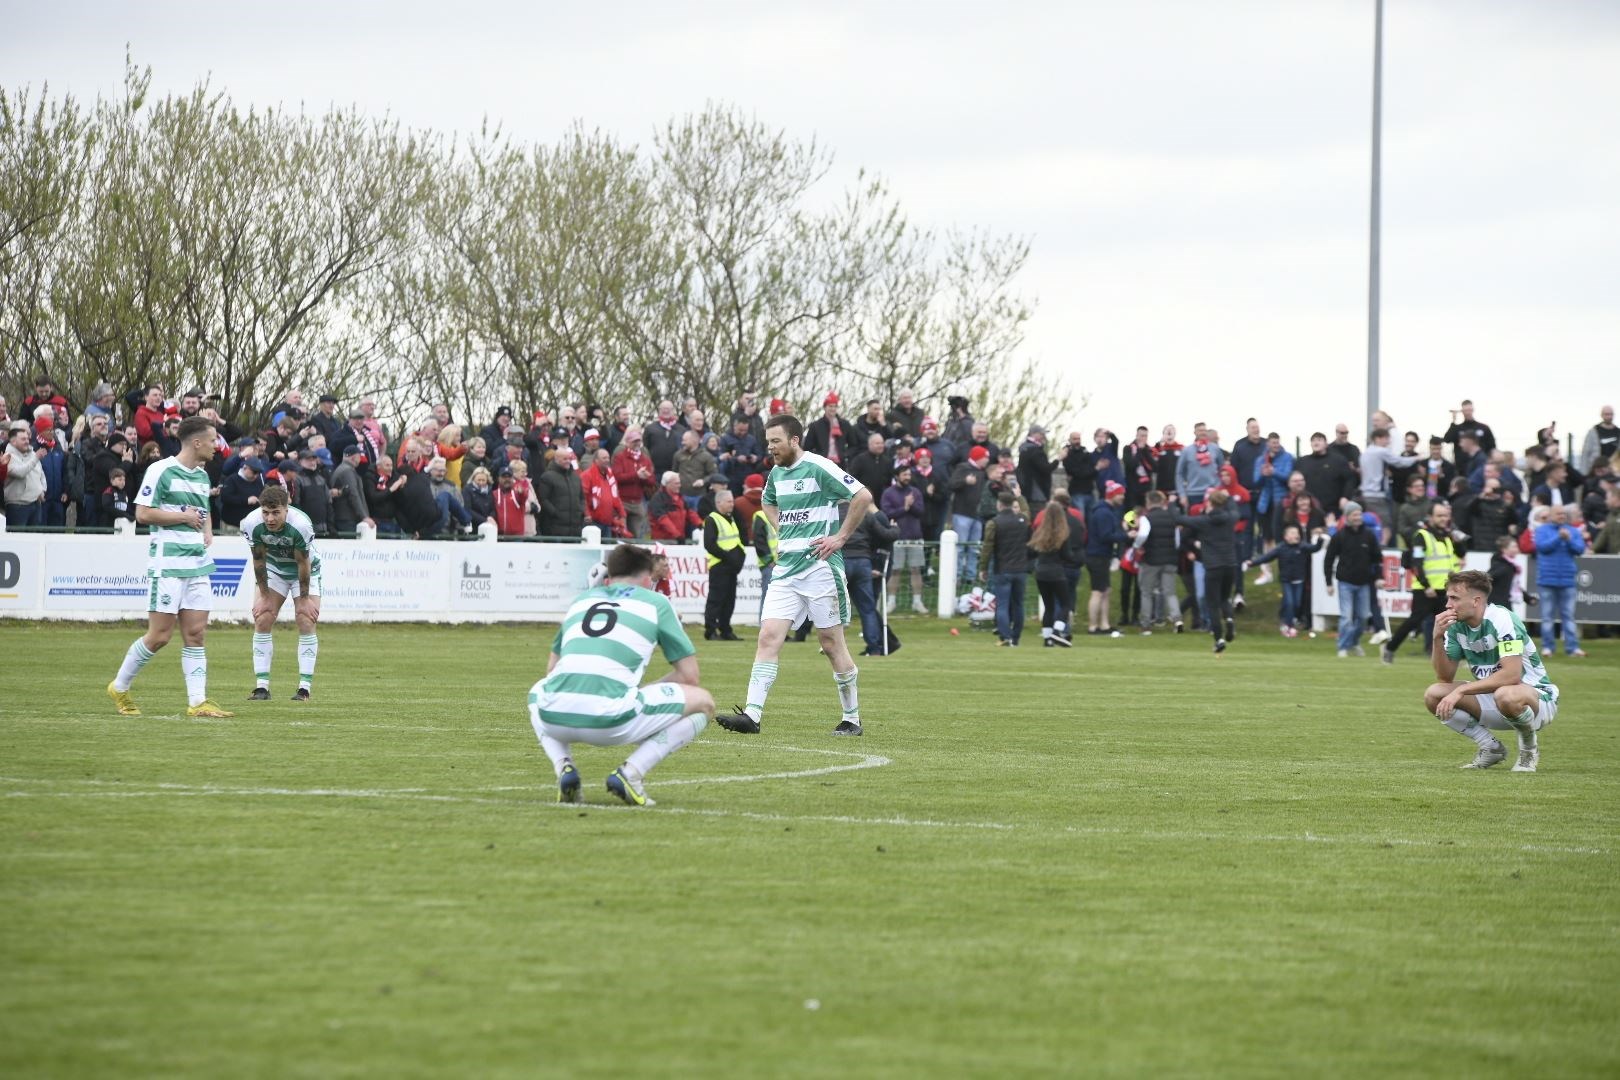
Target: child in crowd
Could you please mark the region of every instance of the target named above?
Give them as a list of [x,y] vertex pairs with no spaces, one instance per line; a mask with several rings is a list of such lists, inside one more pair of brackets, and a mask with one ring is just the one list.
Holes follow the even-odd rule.
[[1282,598],[1280,612],[1280,633],[1285,637],[1297,637],[1299,630],[1299,614],[1306,586],[1310,579],[1311,555],[1322,548],[1325,538],[1320,530],[1315,534],[1313,543],[1307,545],[1303,542],[1299,526],[1292,522],[1285,526],[1281,543],[1244,564],[1244,569],[1276,559],[1279,563],[1279,579],[1282,585]]
[[126,489],[127,477],[124,469],[115,467],[108,472],[109,486],[100,493],[100,520],[109,526],[118,519],[134,520],[134,509]]

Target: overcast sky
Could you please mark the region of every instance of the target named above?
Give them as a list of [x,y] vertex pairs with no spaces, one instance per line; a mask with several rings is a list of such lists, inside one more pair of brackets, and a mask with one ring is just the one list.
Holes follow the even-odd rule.
[[[1364,419],[1373,0],[1156,0],[1054,3],[300,3],[0,3],[0,81],[89,97],[118,92],[126,42],[161,90],[183,91],[205,77],[239,103],[348,104],[441,131],[473,131],[487,115],[523,139],[552,140],[577,120],[641,143],[668,117],[723,100],[837,152],[836,183],[863,166],[882,174],[917,222],[1027,234],[1034,250],[1021,287],[1039,302],[1026,347],[1091,402],[1082,415],[1051,420],[1120,429],[1206,418],[1234,439],[1248,414],[1291,434]],[[1388,0],[1385,31],[1383,402],[1403,427],[1439,432],[1456,400],[1469,395],[1503,439],[1521,447],[1548,418],[1580,434],[1620,392],[1620,2],[1598,0]]]

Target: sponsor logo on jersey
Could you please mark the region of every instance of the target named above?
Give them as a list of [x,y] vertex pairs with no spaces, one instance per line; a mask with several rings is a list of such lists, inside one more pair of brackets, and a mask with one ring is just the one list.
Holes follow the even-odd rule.
[[779,514],[779,526],[783,527],[805,523],[811,520],[812,511],[808,510],[799,510],[795,511],[784,511]]

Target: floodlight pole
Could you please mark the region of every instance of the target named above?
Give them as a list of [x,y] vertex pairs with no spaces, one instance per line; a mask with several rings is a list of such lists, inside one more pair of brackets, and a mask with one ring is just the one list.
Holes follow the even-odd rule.
[[1381,164],[1382,33],[1383,0],[1375,0],[1375,39],[1371,171],[1367,384],[1367,418],[1381,407],[1379,402],[1380,290]]

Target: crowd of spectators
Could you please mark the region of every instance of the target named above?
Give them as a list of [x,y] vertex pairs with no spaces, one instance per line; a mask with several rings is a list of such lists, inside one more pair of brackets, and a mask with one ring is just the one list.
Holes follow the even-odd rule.
[[[1055,637],[1071,635],[1081,580],[1089,577],[1088,632],[1119,635],[1121,626],[1227,629],[1226,602],[1242,607],[1244,570],[1256,564],[1265,583],[1275,562],[1286,596],[1279,627],[1286,633],[1309,616],[1308,549],[1345,528],[1366,530],[1376,548],[1403,547],[1443,504],[1459,551],[1535,550],[1546,581],[1525,584],[1563,606],[1562,557],[1568,551],[1620,552],[1616,463],[1620,437],[1610,405],[1569,446],[1580,445],[1571,461],[1554,423],[1518,453],[1498,445],[1494,431],[1465,400],[1436,434],[1403,429],[1383,411],[1371,416],[1365,443],[1354,441],[1349,423],[1312,433],[1297,455],[1252,417],[1231,443],[1201,422],[1183,444],[1174,425],[1136,427],[1127,443],[1106,426],[1055,441],[1040,424],[1000,443],[964,397],[951,396],[937,419],[909,388],[888,403],[868,397],[851,420],[839,392],[826,393],[804,436],[805,448],[839,464],[871,490],[881,522],[870,557],[893,606],[903,595],[919,611],[933,543],[947,527],[960,538],[958,577],[965,585],[983,575],[1013,616],[1021,598],[1010,579],[1032,572],[1043,591],[1063,579]],[[644,422],[629,410],[581,403],[519,414],[501,405],[487,424],[462,423],[440,402],[403,432],[391,431],[368,396],[346,408],[335,394],[319,394],[312,406],[295,390],[263,411],[263,427],[244,431],[223,419],[200,388],[172,397],[161,384],[143,387],[121,398],[105,382],[93,388],[81,412],[43,376],[13,414],[0,396],[7,445],[0,461],[10,527],[104,527],[132,515],[131,502],[150,463],[176,452],[179,420],[197,414],[216,421],[220,451],[210,464],[216,521],[232,527],[254,508],[266,484],[283,485],[321,535],[352,536],[364,522],[384,535],[453,539],[491,522],[500,536],[577,539],[587,524],[609,537],[700,543],[705,522],[723,500],[744,545],[751,545],[766,473],[764,420],[789,406],[748,389],[721,409],[664,399]],[[1010,551],[1004,495],[1039,544],[1021,560]],[[1338,583],[1377,571],[1336,543],[1329,560]],[[1051,504],[1060,504],[1068,531],[1040,527]],[[1201,522],[1219,492],[1221,523]],[[862,609],[870,588],[851,593]]]

